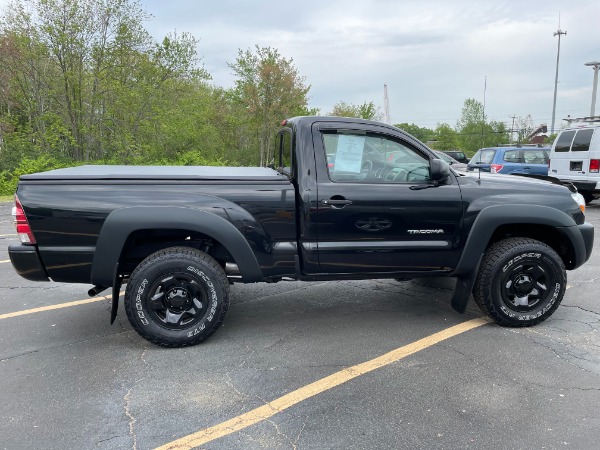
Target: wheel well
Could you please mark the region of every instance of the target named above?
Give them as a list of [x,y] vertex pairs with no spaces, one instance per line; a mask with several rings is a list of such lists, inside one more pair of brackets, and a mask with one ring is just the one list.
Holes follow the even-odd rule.
[[487,248],[496,242],[509,237],[521,237],[534,239],[542,242],[554,249],[561,258],[567,269],[573,268],[575,264],[575,253],[572,245],[565,235],[563,234],[554,227],[537,224],[512,224],[500,226],[496,229],[489,242]]
[[195,248],[211,255],[223,268],[227,262],[234,262],[233,257],[221,243],[206,235],[201,233],[182,229],[151,229],[149,230],[138,230],[131,233],[126,240],[119,259],[119,273],[127,277],[144,259],[157,251],[170,247],[181,246]]

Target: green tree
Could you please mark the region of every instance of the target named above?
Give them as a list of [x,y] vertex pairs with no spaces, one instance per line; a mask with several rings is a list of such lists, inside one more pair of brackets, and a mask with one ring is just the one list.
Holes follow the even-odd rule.
[[431,147],[438,150],[449,150],[458,149],[460,146],[460,141],[458,133],[451,127],[447,123],[438,124],[435,130],[435,135],[434,140],[431,144]]
[[228,64],[236,77],[235,86],[231,93],[233,101],[242,106],[245,111],[246,124],[251,135],[255,137],[254,141],[258,152],[258,161],[261,166],[268,164],[274,157],[273,148],[274,136],[281,120],[293,116],[308,113],[308,94],[310,86],[305,85],[305,79],[299,73],[293,63],[293,59],[286,59],[275,49],[268,47],[262,48],[257,45],[254,50],[239,51],[235,62]]
[[[68,160],[113,160],[121,162],[167,156],[176,159],[182,150],[178,143],[186,141],[185,134],[166,134],[162,125],[175,123],[187,117],[177,104],[183,97],[210,102],[215,100],[206,84],[210,76],[199,67],[196,53],[197,39],[187,33],[171,33],[158,43],[153,41],[142,25],[148,16],[137,0],[15,0],[0,21],[0,134],[2,159],[14,167],[19,158],[26,156],[34,158],[47,153]],[[199,129],[191,127],[184,131],[194,136],[186,142],[195,142]],[[24,140],[31,142],[28,146],[20,145]],[[173,141],[164,143],[167,136]]]
[[552,146],[558,134],[559,133],[553,133],[544,138],[544,145],[551,146]]
[[20,80],[25,75],[36,83],[40,89],[29,90],[27,85],[18,82],[26,105],[35,105],[34,129],[40,134],[39,119],[44,119],[47,111],[53,111],[61,118],[69,134],[69,156],[76,160],[89,159],[91,152],[98,150],[103,116],[103,102],[107,87],[106,80],[110,75],[112,66],[110,59],[111,49],[125,45],[131,48],[149,46],[149,36],[140,24],[148,18],[136,1],[114,0],[29,0],[25,1],[14,1],[2,23],[5,34],[16,37],[18,53],[24,67],[31,67],[35,69],[20,74]]
[[359,105],[357,105],[341,101],[335,104],[331,112],[326,115],[330,116],[347,117],[379,121],[382,119],[382,114],[373,102],[366,102],[366,101]]
[[430,140],[434,138],[435,133],[434,130],[424,127],[420,127],[413,123],[410,124],[406,123],[395,124],[394,126],[401,129],[406,132],[412,135],[412,136],[425,143]]
[[456,129],[459,135],[461,148],[471,154],[480,148],[484,147],[495,146],[508,140],[508,131],[504,123],[495,121],[487,122],[484,113],[483,104],[474,99],[467,99],[464,103],[460,118],[457,123]]

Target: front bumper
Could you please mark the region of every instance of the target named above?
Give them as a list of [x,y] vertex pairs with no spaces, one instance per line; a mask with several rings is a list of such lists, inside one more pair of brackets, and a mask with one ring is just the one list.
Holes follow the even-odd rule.
[[576,187],[579,192],[590,192],[598,194],[600,193],[600,182],[592,181],[573,180],[565,179],[561,179],[561,181],[572,183]]
[[592,251],[594,240],[594,228],[592,224],[586,222],[585,224],[578,225],[578,227],[583,239],[585,248],[585,258],[583,262],[585,262],[590,258]]
[[43,266],[35,246],[29,245],[10,245],[8,251],[11,262],[16,272],[24,278],[33,281],[49,281],[49,278]]

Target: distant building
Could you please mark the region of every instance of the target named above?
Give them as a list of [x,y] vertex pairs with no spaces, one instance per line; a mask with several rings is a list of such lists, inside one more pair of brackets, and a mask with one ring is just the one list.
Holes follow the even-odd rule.
[[546,124],[541,124],[531,132],[527,138],[527,142],[531,144],[543,144],[546,137],[548,137],[548,130]]

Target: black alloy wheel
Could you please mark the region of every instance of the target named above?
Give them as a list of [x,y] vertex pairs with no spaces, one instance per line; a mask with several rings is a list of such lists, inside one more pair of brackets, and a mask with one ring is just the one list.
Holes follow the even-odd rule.
[[154,282],[149,291],[148,307],[150,316],[167,328],[177,330],[192,326],[200,321],[206,312],[209,304],[209,294],[204,286],[200,285],[189,273],[174,273]]
[[543,262],[533,261],[527,261],[512,268],[502,275],[501,284],[502,296],[506,301],[506,305],[512,310],[519,312],[527,312],[532,310],[549,295],[548,285],[549,279],[549,270]]

